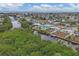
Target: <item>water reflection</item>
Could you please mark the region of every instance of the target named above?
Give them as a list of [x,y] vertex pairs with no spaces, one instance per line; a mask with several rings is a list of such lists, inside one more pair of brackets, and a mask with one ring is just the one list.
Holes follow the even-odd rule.
[[37,32],[39,31],[34,31],[34,35],[40,36],[42,40],[52,40],[56,41],[57,38],[55,37],[49,36],[51,35],[47,35],[40,33]]

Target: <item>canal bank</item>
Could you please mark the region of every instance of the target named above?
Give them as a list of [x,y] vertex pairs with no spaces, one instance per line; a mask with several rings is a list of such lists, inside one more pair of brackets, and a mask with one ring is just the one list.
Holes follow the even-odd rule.
[[78,50],[79,52],[79,44],[74,43],[70,41],[60,38],[55,36],[47,35],[43,33],[36,31],[34,31],[33,34],[41,37],[42,40],[50,41],[48,40],[55,42],[57,42],[58,43],[66,46],[73,49],[73,50],[77,52]]

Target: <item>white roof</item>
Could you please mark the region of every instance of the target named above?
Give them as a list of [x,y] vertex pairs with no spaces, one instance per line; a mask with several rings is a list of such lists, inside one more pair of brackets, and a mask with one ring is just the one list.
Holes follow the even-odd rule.
[[32,25],[38,25],[39,27],[40,23],[35,23]]

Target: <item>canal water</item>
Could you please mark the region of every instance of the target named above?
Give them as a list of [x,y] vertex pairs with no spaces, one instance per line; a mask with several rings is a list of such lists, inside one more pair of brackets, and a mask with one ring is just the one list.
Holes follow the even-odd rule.
[[14,18],[15,17],[10,16],[8,17],[12,20],[11,21],[13,28],[21,28],[21,24],[22,23],[18,22],[19,21]]
[[34,35],[40,36],[42,40],[50,40],[57,41],[57,38],[55,37],[49,36],[51,35],[46,35],[41,33],[37,33],[39,32],[37,31],[32,32],[34,33]]

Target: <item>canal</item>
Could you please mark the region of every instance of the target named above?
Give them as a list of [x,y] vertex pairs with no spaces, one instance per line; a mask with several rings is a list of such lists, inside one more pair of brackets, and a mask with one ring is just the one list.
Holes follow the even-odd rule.
[[57,41],[58,38],[50,36],[50,35],[43,34],[38,32],[39,31],[34,31],[33,34],[41,37],[42,40],[50,40]]
[[17,19],[16,21],[15,17],[11,16],[8,17],[12,20],[11,21],[13,28],[21,28],[21,24]]

